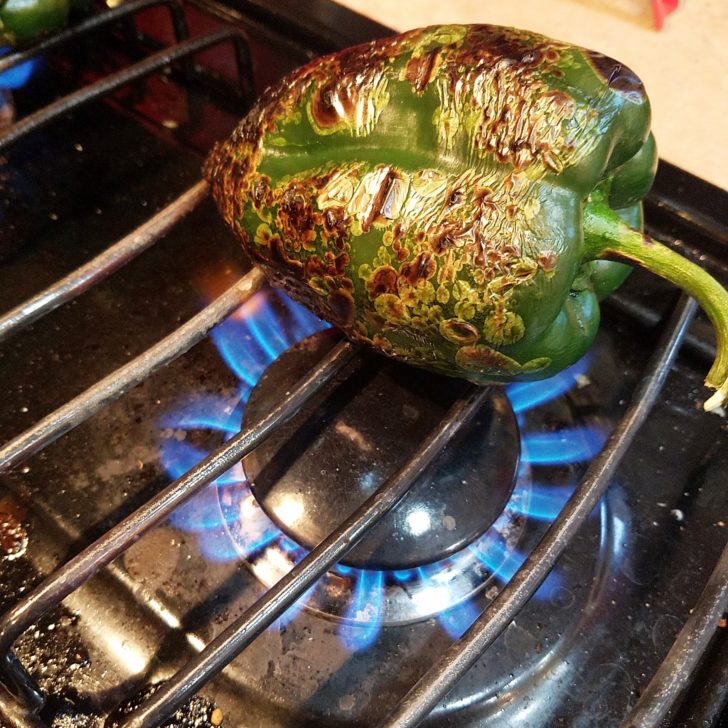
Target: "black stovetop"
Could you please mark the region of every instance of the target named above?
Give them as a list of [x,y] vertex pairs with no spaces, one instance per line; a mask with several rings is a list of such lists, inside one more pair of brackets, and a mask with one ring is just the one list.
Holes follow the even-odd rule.
[[[428,724],[443,726],[616,726],[624,718],[673,642],[725,545],[728,509],[725,419],[700,411],[713,340],[707,322],[698,317],[654,411],[623,462],[609,491],[533,600],[433,713]],[[353,571],[343,565],[322,587],[328,598],[309,595],[310,605],[267,631],[201,692],[223,710],[228,726],[368,726],[378,724],[499,589],[544,531],[625,409],[676,297],[675,288],[637,271],[603,311],[601,332],[588,359],[562,377],[552,396],[537,388],[507,389],[524,453],[510,522],[467,557],[485,585],[455,610],[422,609],[399,620],[396,604],[377,607],[392,619],[373,629],[357,599],[383,583],[399,599],[435,600],[437,589],[418,597],[425,579],[435,586],[451,566]],[[61,118],[10,148],[1,167],[0,300],[7,310],[106,248],[199,180],[203,153],[244,114],[227,49],[199,57],[203,72],[190,79],[183,71],[154,76]],[[251,309],[0,480],[0,512],[13,513],[28,534],[28,547],[18,558],[0,558],[3,609],[18,601],[30,585],[91,542],[238,427],[255,384],[282,350],[320,327],[279,295],[264,291]],[[50,725],[94,725],[146,685],[166,678],[260,595],[281,559],[296,559],[296,546],[277,531],[253,547],[231,515],[249,495],[239,472],[184,505],[170,521],[157,527],[22,638],[15,651],[50,698],[41,720]],[[8,440],[179,326],[243,273],[248,265],[208,200],[152,249],[96,287],[0,345],[0,441]],[[194,32],[230,23],[243,29],[250,41],[256,91],[313,55],[384,34],[386,29],[329,3],[195,2],[184,5]],[[728,281],[728,194],[663,163],[646,208],[648,231],[698,260],[723,281]],[[140,18],[141,41],[125,27],[49,55],[30,85],[14,94],[20,116],[169,37],[164,10],[155,9]],[[364,356],[362,382],[387,375],[401,393],[389,406],[405,415],[448,405],[407,374]],[[702,692],[727,645],[722,633],[671,725],[690,725],[720,712]],[[495,543],[506,543],[506,551],[490,552]]]

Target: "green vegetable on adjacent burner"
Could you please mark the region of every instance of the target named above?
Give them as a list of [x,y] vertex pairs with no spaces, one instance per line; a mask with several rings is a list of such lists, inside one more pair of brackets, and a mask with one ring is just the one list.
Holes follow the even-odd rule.
[[628,68],[602,55],[524,31],[485,25],[429,27],[325,56],[296,71],[263,95],[229,140],[217,146],[206,163],[206,175],[219,208],[251,257],[275,283],[354,339],[412,364],[481,383],[548,378],[581,357],[592,343],[599,324],[599,302],[623,282],[630,268],[619,261],[640,265],[672,281],[699,300],[718,332],[718,355],[705,383],[719,391],[706,403],[707,410],[719,406],[728,394],[728,293],[703,270],[641,233],[641,200],[653,182],[657,161],[648,100],[641,82]]
[[9,46],[24,45],[57,31],[65,27],[69,12],[69,0],[4,0],[0,0],[0,45]]

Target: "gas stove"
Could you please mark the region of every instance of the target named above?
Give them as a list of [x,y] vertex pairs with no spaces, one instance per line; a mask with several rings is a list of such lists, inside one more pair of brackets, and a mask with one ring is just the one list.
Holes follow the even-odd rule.
[[[708,324],[670,285],[637,270],[605,306],[598,340],[585,359],[550,380],[486,390],[412,369],[357,349],[250,269],[199,182],[202,159],[215,140],[224,138],[263,87],[312,56],[388,33],[386,29],[328,2],[288,3],[135,0],[110,10],[99,9],[44,45],[24,72],[32,81],[4,93],[3,115],[17,119],[0,133],[4,206],[0,240],[0,287],[5,315],[0,318],[0,387],[6,405],[0,414],[0,640],[0,726],[135,726],[170,725],[281,726],[586,726],[719,725],[728,693],[728,642],[721,617],[726,602],[726,420],[701,412],[702,382],[714,349]],[[728,281],[728,198],[725,192],[664,163],[646,206],[648,231]]]

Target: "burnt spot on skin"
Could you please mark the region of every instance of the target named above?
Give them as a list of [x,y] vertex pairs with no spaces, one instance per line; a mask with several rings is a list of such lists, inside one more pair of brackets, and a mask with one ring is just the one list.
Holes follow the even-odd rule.
[[350,261],[350,257],[347,252],[342,252],[334,257],[332,253],[327,253],[327,256],[333,256],[333,264],[331,268],[333,275],[343,276],[347,269]]
[[296,240],[307,250],[313,250],[313,243],[316,237],[315,227],[317,222],[315,218],[311,199],[305,186],[294,179],[288,186],[281,197],[276,218],[276,223],[282,234],[288,240]]
[[374,302],[376,313],[380,316],[388,323],[396,325],[408,325],[410,317],[406,306],[402,300],[397,296],[393,294],[382,294],[376,298]]
[[330,207],[324,212],[323,219],[323,237],[333,242],[336,248],[343,250],[346,243],[349,238],[349,229],[351,222],[350,216],[346,212],[345,208],[341,207]]
[[379,175],[379,183],[372,196],[366,215],[361,224],[363,232],[368,232],[375,221],[382,217],[382,212],[386,202],[391,196],[398,178],[398,174],[390,167],[382,169]]
[[317,125],[322,129],[326,129],[338,126],[343,121],[350,121],[355,118],[358,92],[353,86],[339,83],[336,78],[328,83],[315,89],[311,101],[311,113]]
[[479,332],[472,324],[458,319],[449,319],[441,322],[439,326],[439,332],[447,340],[459,345],[469,345],[475,343],[479,337]]
[[431,245],[433,252],[437,255],[441,255],[456,245],[456,236],[453,230],[447,229],[436,234],[431,241]]
[[521,317],[516,313],[512,311],[508,311],[502,308],[498,308],[485,319],[483,329],[483,333],[485,340],[497,346],[515,343],[521,339],[525,332],[525,326]]
[[493,348],[483,345],[475,345],[473,346],[464,346],[458,349],[455,358],[456,363],[465,369],[483,376],[491,375],[496,376],[512,376],[522,372],[522,367],[518,362]]
[[546,273],[550,273],[554,271],[557,261],[557,255],[552,251],[548,251],[546,252],[542,252],[537,255],[536,262],[539,267]]
[[259,175],[256,180],[252,183],[250,191],[251,200],[255,209],[259,213],[266,212],[272,203],[273,198],[270,183],[270,178],[263,175]]
[[298,278],[302,277],[304,270],[304,266],[299,260],[290,257],[282,240],[277,234],[270,237],[269,243],[271,254],[271,259],[285,267],[293,275]]
[[[435,116],[441,142],[448,148],[454,146],[453,136],[460,129],[467,129],[472,150],[481,156],[491,155],[500,162],[521,169],[540,165],[548,170],[559,171],[572,163],[583,150],[571,146],[567,124],[575,121],[582,129],[595,124],[595,120],[577,118],[578,106],[572,97],[565,92],[552,88],[548,80],[555,63],[560,60],[560,44],[530,33],[485,26],[472,27],[462,47],[448,52],[441,62],[438,73],[444,80],[440,94],[441,104]],[[592,139],[587,133],[581,136],[585,141]]]
[[519,60],[519,62],[525,66],[534,66],[539,65],[542,61],[543,55],[542,51],[538,47],[533,49],[529,50],[522,54]]
[[398,274],[396,270],[390,266],[380,266],[372,272],[371,277],[367,280],[366,285],[370,298],[374,299],[380,295],[387,293],[397,293],[397,284]]
[[596,72],[610,88],[627,96],[638,103],[642,102],[646,97],[645,89],[641,80],[629,67],[607,56],[597,52],[586,50],[585,55]]
[[376,333],[372,338],[372,344],[378,349],[386,353],[392,353],[392,343],[386,338]]
[[422,252],[411,261],[402,264],[400,268],[400,276],[412,285],[416,285],[419,280],[428,280],[434,276],[437,269],[437,265],[429,252]]
[[435,49],[422,55],[410,58],[405,68],[404,75],[405,80],[412,84],[414,90],[418,95],[422,94],[425,88],[431,79],[436,68],[437,61],[440,51],[439,49]]
[[489,54],[525,65],[535,65],[539,63],[542,55],[538,41],[547,42],[546,38],[512,28],[484,25],[471,26],[468,36],[468,50],[472,62],[476,63],[483,58],[483,49],[485,49]]
[[305,276],[308,278],[322,277],[327,273],[326,268],[321,258],[317,255],[311,255],[306,258],[304,265]]

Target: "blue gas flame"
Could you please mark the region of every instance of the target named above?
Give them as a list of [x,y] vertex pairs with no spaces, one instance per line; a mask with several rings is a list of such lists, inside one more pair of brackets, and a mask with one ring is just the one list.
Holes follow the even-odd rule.
[[[443,609],[437,617],[446,633],[458,638],[481,613],[476,601],[468,600],[452,608],[447,601],[447,580],[463,560],[475,556],[501,585],[509,581],[527,558],[504,542],[498,524],[505,526],[514,512],[534,520],[553,521],[574,490],[573,482],[551,487],[532,482],[532,469],[555,464],[569,464],[589,461],[601,448],[607,434],[598,427],[582,426],[546,433],[522,433],[521,461],[512,497],[493,528],[460,553],[422,567],[384,571],[336,565],[333,571],[352,582],[352,598],[337,630],[343,644],[353,652],[370,646],[380,633],[385,585],[418,582],[421,597],[433,604],[443,603]],[[210,334],[220,354],[239,381],[237,395],[231,399],[201,394],[161,418],[162,436],[160,459],[170,477],[177,479],[210,453],[186,440],[188,432],[212,431],[226,441],[240,429],[246,402],[265,369],[293,344],[329,326],[281,293],[270,290],[258,293]],[[198,535],[201,552],[212,561],[239,559],[241,548],[247,558],[273,544],[289,557],[291,565],[301,560],[308,552],[283,534],[258,505],[246,482],[242,467],[239,463],[174,512],[169,520],[175,527]],[[589,365],[586,357],[572,367],[543,382],[516,383],[505,389],[522,426],[525,413],[553,400],[582,382]],[[242,495],[235,509],[220,509],[217,488],[242,485]],[[292,621],[303,607],[313,586],[275,624],[279,629]],[[552,573],[536,594],[536,598],[549,595],[559,582],[558,574]],[[226,531],[224,525],[235,529],[235,544]]]
[[527,463],[540,465],[570,464],[588,461],[600,452],[606,438],[606,433],[602,428],[591,426],[584,426],[571,428],[563,428],[555,432],[540,433],[525,433],[522,437],[522,456]]
[[438,620],[442,628],[454,639],[459,639],[481,614],[481,610],[473,600],[468,600],[460,604],[447,610],[440,615]]
[[511,506],[512,510],[533,519],[550,522],[558,516],[564,506],[575,490],[575,485],[551,486],[546,486],[535,483],[530,485],[529,499],[527,504],[520,500],[513,502]]
[[584,357],[570,367],[548,379],[539,381],[516,383],[507,386],[507,392],[511,405],[516,413],[521,413],[550,402],[573,388],[579,382],[584,381],[592,357],[587,353]]
[[[0,74],[0,89],[19,89],[26,85],[34,73],[39,63],[38,59],[34,58],[19,64]],[[11,51],[9,47],[0,48],[0,57],[5,55]]]
[[382,621],[381,612],[384,590],[384,582],[385,572],[380,570],[355,569],[354,596],[344,616],[350,621],[342,623],[339,627],[338,633],[345,646],[352,651],[360,650],[370,645],[376,638],[380,630]]

